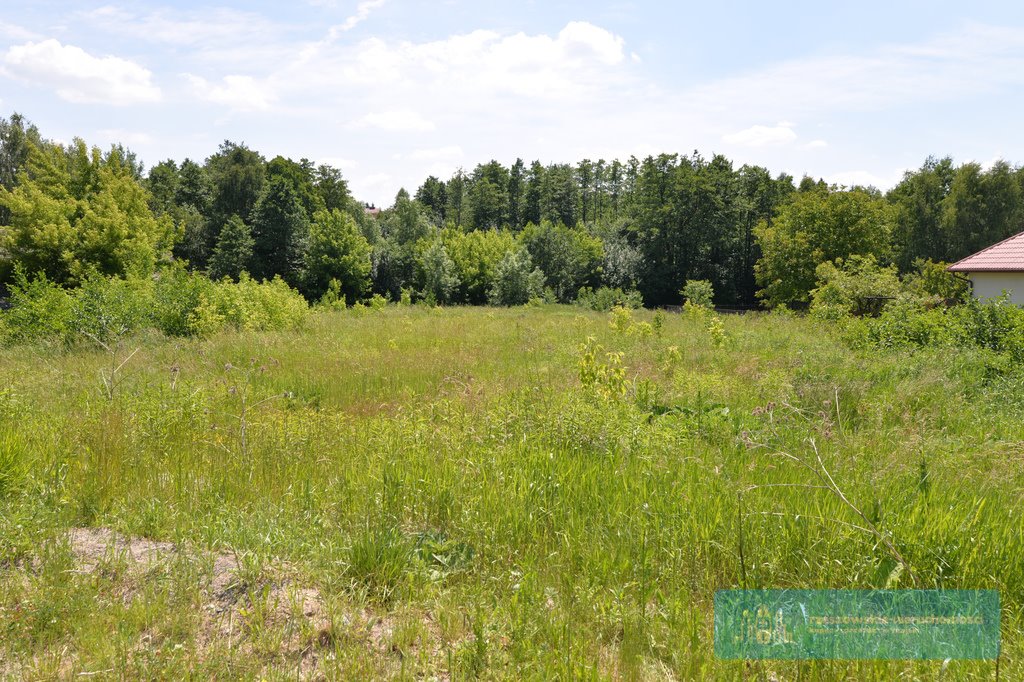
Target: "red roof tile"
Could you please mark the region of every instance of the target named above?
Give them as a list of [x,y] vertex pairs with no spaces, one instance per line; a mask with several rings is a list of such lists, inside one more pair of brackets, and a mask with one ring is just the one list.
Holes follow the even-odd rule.
[[954,272],[986,272],[1024,271],[1024,231],[949,266],[948,270]]

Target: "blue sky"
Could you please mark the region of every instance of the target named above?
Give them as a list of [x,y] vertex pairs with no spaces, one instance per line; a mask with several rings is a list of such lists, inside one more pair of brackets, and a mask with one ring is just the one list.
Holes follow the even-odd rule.
[[206,158],[225,139],[247,143],[269,157],[279,154],[341,166],[358,198],[387,205],[402,185],[412,190],[430,173],[443,177],[494,158],[510,164],[517,156],[551,162],[697,150],[800,175],[806,173],[842,184],[865,183],[887,188],[931,153],[988,164],[998,158],[1024,163],[1024,138],[1019,120],[1024,102],[1024,3],[907,1],[845,3],[809,2],[497,2],[382,0],[298,0],[283,2],[75,2],[6,0],[0,8],[0,112],[23,112],[49,136],[66,142],[77,136],[102,146],[122,140],[149,165],[166,158]]

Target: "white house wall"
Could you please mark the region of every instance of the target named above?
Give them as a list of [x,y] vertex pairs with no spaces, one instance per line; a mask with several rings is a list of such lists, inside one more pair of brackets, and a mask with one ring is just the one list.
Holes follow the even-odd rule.
[[968,275],[973,284],[973,293],[976,298],[983,299],[998,297],[1005,289],[1010,295],[1010,300],[1019,305],[1024,305],[1024,272],[984,272],[980,273],[972,273]]

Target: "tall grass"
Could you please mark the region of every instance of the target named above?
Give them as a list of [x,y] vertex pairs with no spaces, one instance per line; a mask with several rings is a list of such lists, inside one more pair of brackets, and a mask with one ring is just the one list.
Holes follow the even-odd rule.
[[[981,349],[852,350],[814,320],[762,315],[723,318],[711,328],[703,316],[633,312],[628,324],[609,325],[609,314],[551,306],[505,310],[400,308],[315,314],[302,331],[219,333],[206,340],[145,337],[111,397],[99,377],[110,360],[103,352],[27,346],[0,352],[0,657],[0,674],[63,677],[85,672],[134,677],[294,675],[294,660],[271,649],[198,648],[197,597],[184,566],[165,566],[124,593],[123,574],[76,574],[66,546],[56,542],[70,526],[93,526],[247,556],[255,585],[264,566],[285,566],[296,582],[316,587],[332,607],[332,637],[319,645],[318,671],[333,678],[424,676],[587,679],[888,679],[938,677],[940,663],[767,662],[754,667],[713,658],[711,609],[714,590],[733,587],[911,587],[979,588],[1000,589],[1004,606],[1002,676],[1021,679],[1024,525],[1021,514],[1024,374]],[[992,662],[951,662],[945,679],[992,679]],[[822,464],[844,496],[818,487],[812,473],[779,452]]]

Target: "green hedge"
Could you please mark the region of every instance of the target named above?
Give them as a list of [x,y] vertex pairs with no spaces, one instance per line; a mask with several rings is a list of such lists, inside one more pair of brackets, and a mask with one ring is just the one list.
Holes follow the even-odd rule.
[[258,282],[243,274],[238,283],[227,280],[215,282],[200,274],[190,273],[179,267],[171,267],[150,278],[88,277],[78,289],[66,289],[40,275],[30,279],[22,272],[16,273],[10,296],[11,309],[0,315],[0,341],[7,345],[36,342],[47,342],[69,345],[88,340],[102,344],[145,329],[155,329],[169,336],[188,337],[205,337],[224,329],[261,331],[294,329],[301,326],[309,313],[309,306],[301,295],[278,278],[268,282]]

